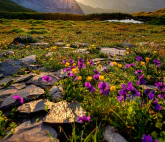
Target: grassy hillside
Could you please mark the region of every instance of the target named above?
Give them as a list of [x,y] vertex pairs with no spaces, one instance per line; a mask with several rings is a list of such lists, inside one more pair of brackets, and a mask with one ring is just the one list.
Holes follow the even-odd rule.
[[15,12],[33,12],[35,11],[27,8],[25,8],[9,0],[0,0],[0,11],[4,11]]
[[133,16],[152,16],[161,17],[165,17],[165,8],[164,8],[157,10],[153,12],[138,12],[133,14]]

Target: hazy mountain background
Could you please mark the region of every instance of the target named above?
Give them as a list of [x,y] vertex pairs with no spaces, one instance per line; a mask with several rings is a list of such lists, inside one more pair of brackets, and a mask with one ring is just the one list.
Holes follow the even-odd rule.
[[122,12],[131,13],[144,11],[147,12],[151,12],[157,10],[161,8],[165,8],[165,0],[76,0],[28,0],[0,0],[0,11],[29,11],[48,12],[59,12],[68,13],[81,14],[100,13]]
[[161,8],[165,8],[165,0],[77,0],[80,2],[84,4],[89,5],[93,7],[99,7],[105,9],[112,9],[110,8],[118,9],[125,12],[134,13],[132,12],[146,11],[150,12],[151,10],[151,12]]

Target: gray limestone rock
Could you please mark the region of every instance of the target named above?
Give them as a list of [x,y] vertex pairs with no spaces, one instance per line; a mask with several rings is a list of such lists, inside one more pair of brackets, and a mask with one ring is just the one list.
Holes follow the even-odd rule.
[[69,103],[65,101],[61,101],[61,102],[56,103],[53,105],[52,106],[51,110],[49,112],[45,118],[44,117],[44,122],[52,124],[63,123],[67,123],[78,122],[78,116],[82,116],[86,114],[86,113],[81,106],[81,104],[77,102],[73,102]]
[[104,131],[103,133],[104,139],[105,141],[110,142],[127,142],[119,133],[115,132],[115,131],[112,126],[107,126]]
[[56,103],[54,103],[47,100],[41,99],[40,100],[32,101],[33,102],[26,103],[18,107],[17,110],[18,111],[21,113],[28,113],[26,114],[35,113],[41,111],[47,110],[51,109],[52,105]]
[[17,106],[21,104],[20,102],[13,98],[12,97],[16,94],[20,96],[20,97],[24,99],[25,102],[28,102],[34,100],[38,97],[42,95],[43,93],[44,95],[44,90],[40,88],[33,85],[29,85],[31,86],[28,86],[25,88],[21,90],[19,90],[5,99],[0,107],[0,109],[9,109],[13,107],[13,105]]
[[[25,83],[28,84],[33,84],[37,86],[40,86],[42,88],[46,88],[50,86],[53,86],[58,80],[59,82],[59,78],[52,73],[48,72],[41,72],[40,74],[35,76]],[[52,77],[52,80],[49,82],[44,82],[42,81],[42,77],[46,75]]]
[[16,128],[13,135],[12,134],[8,134],[10,135],[4,137],[1,141],[4,142],[48,142],[52,141],[55,142],[59,142],[59,140],[55,138],[57,138],[57,132],[50,126],[42,122],[32,124],[30,121],[28,121],[22,124],[17,127]]

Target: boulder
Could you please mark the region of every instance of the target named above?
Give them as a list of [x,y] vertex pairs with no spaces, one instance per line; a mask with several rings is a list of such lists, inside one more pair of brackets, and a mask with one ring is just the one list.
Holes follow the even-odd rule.
[[37,41],[31,36],[18,36],[20,37],[16,37],[13,41],[14,44],[19,44],[20,43],[25,44],[34,43]]
[[115,132],[114,128],[111,126],[107,126],[104,131],[103,133],[104,141],[109,142],[127,142],[119,133]]
[[52,124],[63,123],[67,123],[78,122],[78,116],[82,116],[86,114],[86,113],[81,106],[81,104],[77,102],[73,102],[69,103],[65,101],[60,101],[62,102],[55,103],[54,106],[53,104],[51,109],[44,119],[44,122]]
[[11,76],[17,73],[22,67],[26,68],[31,64],[35,62],[36,62],[36,55],[32,55],[28,56],[24,58],[17,60],[13,60],[9,59],[4,61],[1,63],[0,64],[0,74],[3,74],[5,76]]
[[55,142],[59,142],[59,140],[55,138],[57,138],[57,132],[50,126],[42,122],[32,124],[30,121],[28,121],[24,123],[15,128],[14,134],[9,134],[9,135],[4,137],[1,141],[4,142],[48,142],[52,141]]

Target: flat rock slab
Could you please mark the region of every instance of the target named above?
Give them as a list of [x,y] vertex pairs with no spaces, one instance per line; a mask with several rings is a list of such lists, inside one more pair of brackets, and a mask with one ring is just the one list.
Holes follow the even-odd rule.
[[14,51],[8,50],[8,51],[0,53],[0,57],[6,57],[4,56],[14,55],[15,54]]
[[28,43],[32,46],[45,46],[49,45],[49,43],[39,42],[35,43]]
[[26,87],[25,83],[15,83],[11,85],[7,88],[10,89],[15,89],[20,90]]
[[125,56],[126,54],[126,50],[121,50],[116,48],[112,48],[102,47],[101,50],[101,52],[110,56],[115,56],[113,55],[121,56]]
[[25,98],[23,99],[27,102],[37,99],[35,98],[38,97],[42,95],[43,93],[44,95],[44,90],[40,88],[33,85],[29,85],[31,86],[28,86],[25,88],[21,90],[19,90],[5,99],[0,107],[0,109],[9,109],[13,107],[13,105],[18,106],[20,105],[20,103],[18,100],[11,98],[16,94],[20,96],[20,97]]
[[96,58],[91,60],[94,62],[103,61],[108,60],[105,58]]
[[46,124],[45,124],[42,122],[32,124],[30,121],[28,121],[24,123],[15,128],[15,131],[13,135],[9,135],[5,137],[0,141],[5,142],[51,142],[49,141],[55,142],[59,142],[59,140],[55,138],[57,138],[57,132],[50,126]]
[[65,73],[63,69],[61,69],[57,71],[56,70],[55,75],[59,78],[63,78],[61,79],[68,77],[68,74],[66,72]]
[[0,74],[0,78],[3,78],[5,76],[2,74]]
[[17,110],[18,111],[21,113],[28,113],[26,114],[35,113],[41,111],[43,111],[47,109],[49,109],[47,110],[51,109],[52,105],[56,104],[47,100],[41,99],[39,100],[34,101],[27,103],[26,103],[18,107]]
[[124,42],[120,43],[124,46],[131,48],[135,47],[135,45],[130,43]]
[[128,142],[123,138],[125,137],[122,137],[119,133],[115,132],[115,131],[112,126],[107,126],[104,131],[103,133],[104,139],[106,142]]
[[52,124],[63,123],[67,123],[78,122],[78,116],[82,116],[86,114],[86,113],[81,106],[81,104],[77,102],[74,102],[68,103],[65,101],[60,101],[62,102],[55,103],[52,107],[50,111],[44,119],[44,122]]
[[36,55],[31,55],[26,57],[18,60],[23,61],[21,62],[26,63],[28,65],[32,64],[36,62]]
[[76,46],[77,45],[80,47],[87,47],[91,44],[85,43],[76,42]]
[[76,53],[85,54],[89,54],[90,52],[86,50],[88,49],[77,49],[72,52]]
[[5,77],[7,78],[0,79],[0,86],[3,86],[1,85],[6,84],[12,81],[13,81],[15,80],[11,77]]
[[24,75],[20,77],[15,80],[15,83],[24,82],[30,79],[36,75],[33,73],[29,73],[31,74]]
[[28,56],[24,58],[17,60],[13,60],[9,59],[4,61],[1,63],[0,64],[0,74],[3,74],[5,76],[11,76],[17,73],[22,67],[26,68],[31,64],[35,62],[36,62],[36,55],[32,55]]
[[12,94],[17,92],[17,89],[4,89],[0,90],[0,106],[4,100]]
[[[37,86],[40,86],[41,88],[45,88],[49,86],[53,86],[58,80],[59,82],[59,78],[52,73],[48,72],[41,72],[40,74],[35,76],[25,83],[28,84],[33,84]],[[46,75],[49,76],[53,77],[51,78],[53,79],[49,82],[44,82],[42,81],[42,77]]]
[[53,55],[53,52],[49,52],[45,54],[45,57],[49,57]]
[[139,86],[143,88],[143,89],[156,90],[157,88],[153,85],[141,85]]
[[55,46],[64,46],[67,45],[63,42],[55,42]]

